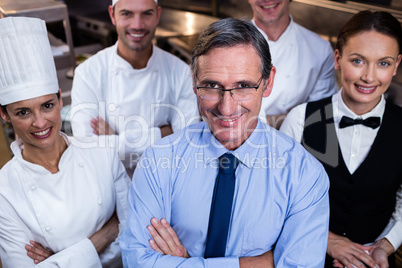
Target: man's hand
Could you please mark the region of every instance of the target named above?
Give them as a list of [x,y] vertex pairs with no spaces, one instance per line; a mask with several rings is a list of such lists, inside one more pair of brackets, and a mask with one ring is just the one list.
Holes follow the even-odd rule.
[[114,135],[115,133],[113,130],[106,121],[102,118],[98,116],[97,118],[92,118],[91,121],[91,126],[93,129],[93,133],[99,136],[102,135]]
[[101,254],[105,248],[111,244],[117,237],[119,233],[119,221],[117,217],[116,213],[114,213],[101,229],[96,232],[89,238],[93,244],[99,254]]
[[39,264],[41,262],[45,260],[54,254],[54,253],[52,250],[44,248],[41,244],[34,241],[30,241],[30,244],[32,245],[27,244],[25,247],[25,248],[27,251],[27,255],[33,260],[35,264]]
[[147,226],[148,231],[149,231],[153,239],[149,239],[149,243],[152,249],[164,255],[168,255],[180,257],[189,258],[190,257],[187,252],[186,248],[182,245],[176,233],[170,225],[165,219],[161,219],[161,221],[155,218],[151,218],[151,225]]
[[353,265],[358,268],[365,268],[364,263],[370,267],[375,268],[379,268],[374,259],[370,255],[365,252],[365,250],[370,251],[372,248],[372,246],[364,246],[353,242],[347,238],[335,234],[331,232],[329,232],[327,251],[328,255],[329,255],[340,263],[340,265],[336,262],[334,263],[335,267],[341,267],[354,268]]
[[275,268],[274,264],[273,251],[271,250],[261,255],[252,257],[243,257],[239,259],[240,268]]
[[173,131],[170,125],[165,125],[160,127],[161,133],[162,138],[171,134],[173,134]]

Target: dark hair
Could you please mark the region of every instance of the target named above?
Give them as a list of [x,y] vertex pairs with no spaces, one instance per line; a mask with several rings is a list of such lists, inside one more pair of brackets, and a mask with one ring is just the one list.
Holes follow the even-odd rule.
[[[8,114],[6,109],[7,105],[0,105],[0,108],[4,114]],[[59,91],[55,94],[57,95],[57,99],[61,100],[60,99],[60,92]]]
[[389,13],[382,11],[371,11],[367,10],[365,11],[361,11],[353,16],[343,27],[340,32],[338,36],[336,47],[342,56],[342,50],[349,38],[355,35],[364,31],[369,31],[374,30],[385,35],[387,35],[393,38],[397,41],[399,49],[399,54],[402,54],[402,31],[401,26],[398,20]]
[[264,37],[254,25],[250,22],[242,19],[227,18],[215,22],[211,24],[201,32],[195,45],[192,54],[191,68],[193,77],[193,81],[196,81],[198,72],[198,58],[214,48],[229,47],[234,47],[240,45],[252,45],[255,49],[261,60],[261,68],[262,78],[266,79],[269,77],[272,67],[270,51],[268,44]]

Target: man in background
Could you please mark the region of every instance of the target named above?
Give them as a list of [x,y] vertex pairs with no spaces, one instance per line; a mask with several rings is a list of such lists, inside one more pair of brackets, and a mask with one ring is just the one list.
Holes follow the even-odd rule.
[[294,22],[290,14],[289,7],[291,0],[248,0],[253,12],[253,23],[260,31],[268,42],[272,57],[272,62],[277,70],[274,87],[269,98],[264,99],[260,114],[263,118],[267,118],[267,123],[278,129],[288,111],[295,106],[302,103],[318,100],[336,93],[338,89],[334,67],[334,57],[332,48],[329,42],[325,41],[318,35]]
[[[101,140],[105,142],[105,146],[118,146],[120,155],[128,173],[131,176],[140,155],[146,147],[163,137],[181,129],[191,121],[199,122],[196,99],[191,90],[191,76],[189,66],[178,58],[156,47],[152,42],[161,14],[161,9],[156,0],[114,0],[109,9],[110,17],[117,30],[118,40],[116,44],[99,52],[77,67],[75,71],[72,92],[72,116],[71,120],[73,133],[76,138],[92,136],[99,142],[98,146],[102,146]],[[95,136],[109,135],[108,139],[99,139]]]

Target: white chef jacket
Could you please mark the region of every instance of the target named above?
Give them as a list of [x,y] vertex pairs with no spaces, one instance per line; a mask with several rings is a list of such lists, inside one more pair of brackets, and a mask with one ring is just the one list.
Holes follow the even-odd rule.
[[[66,141],[68,145],[59,162],[59,172],[53,174],[42,166],[25,161],[21,154],[23,147],[21,140],[14,141],[10,146],[15,156],[0,170],[0,257],[3,268],[26,267],[122,267],[121,255],[118,243],[119,238],[113,243],[99,256],[93,244],[88,238],[102,227],[109,219],[116,210],[120,224],[119,228],[124,226],[128,206],[127,197],[130,181],[125,171],[114,150],[105,148],[83,149],[75,146],[73,139],[61,134]],[[36,241],[56,253],[36,266],[28,256],[24,246],[31,240]]]
[[260,117],[266,121],[266,115],[275,115],[287,113],[292,108],[301,103],[318,100],[333,95],[338,89],[334,67],[334,56],[332,48],[329,42],[323,39],[315,33],[301,26],[294,22],[292,17],[290,17],[290,23],[277,41],[268,40],[268,38],[264,31],[257,26],[253,20],[254,25],[259,29],[268,42],[273,64],[277,70],[274,81],[272,92],[267,98],[263,98]]
[[130,175],[140,155],[146,148],[161,138],[160,126],[171,125],[174,132],[179,130],[192,123],[200,121],[197,106],[197,100],[192,88],[192,80],[189,66],[177,57],[153,45],[153,53],[144,69],[133,69],[131,65],[117,54],[117,42],[116,44],[99,52],[77,67],[75,72],[72,90],[72,110],[71,123],[74,136],[78,139],[85,136],[94,136],[90,123],[91,118],[99,116],[105,119],[113,130],[119,135],[110,136],[110,142],[119,148],[119,155]]
[[[365,114],[361,115],[357,115],[346,106],[341,96],[342,90],[332,96],[334,125],[336,134],[338,138],[340,149],[346,166],[352,175],[366,158],[377,135],[379,128],[373,129],[360,124],[340,129],[339,123],[343,115],[354,119],[358,118],[365,119],[369,117],[380,117],[382,122],[386,102],[383,95],[380,101],[372,110]],[[305,122],[306,103],[294,107],[289,113],[281,126],[280,131],[292,137],[300,143],[302,138]],[[388,239],[393,246],[395,250],[402,244],[402,187],[397,193],[397,201],[395,211],[388,225],[377,240],[384,237]]]

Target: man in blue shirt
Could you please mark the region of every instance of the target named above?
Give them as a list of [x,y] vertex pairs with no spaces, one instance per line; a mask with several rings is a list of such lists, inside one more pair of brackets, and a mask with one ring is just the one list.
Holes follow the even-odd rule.
[[[327,242],[329,212],[328,195],[328,178],[321,164],[292,139],[259,121],[258,116],[261,106],[262,98],[270,96],[276,71],[272,65],[267,41],[250,22],[228,18],[212,24],[201,33],[193,52],[192,68],[193,76],[193,89],[198,98],[199,110],[205,121],[186,128],[181,132],[167,137],[146,150],[135,171],[130,196],[130,205],[127,222],[121,238],[122,257],[125,267],[269,267],[306,267],[323,267]],[[234,182],[229,204],[229,218],[221,217],[226,214],[221,202],[227,201],[226,194],[230,191],[222,188],[232,176]],[[228,222],[227,226],[216,231],[216,225],[222,226],[222,222]],[[220,249],[213,248],[223,246],[223,254],[217,253]],[[221,159],[230,159],[226,164]],[[224,167],[236,163],[230,168]]]

